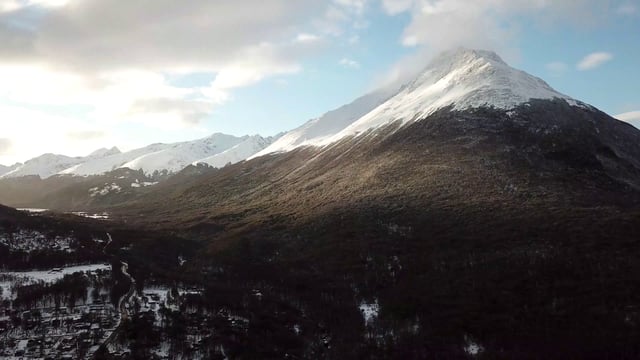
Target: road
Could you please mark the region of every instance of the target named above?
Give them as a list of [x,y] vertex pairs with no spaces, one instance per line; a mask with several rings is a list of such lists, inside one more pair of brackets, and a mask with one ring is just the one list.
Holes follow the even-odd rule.
[[129,315],[129,312],[126,306],[136,291],[136,282],[134,278],[128,273],[128,263],[121,262],[122,265],[121,270],[122,274],[126,276],[130,281],[130,286],[129,290],[125,295],[120,298],[118,306],[120,313],[122,319],[126,319]]
[[[126,305],[136,293],[136,282],[134,278],[128,273],[129,267],[128,263],[120,260],[121,266],[120,271],[124,276],[128,278],[130,282],[130,286],[128,292],[119,299],[117,308],[119,312],[119,320],[110,336],[104,341],[103,346],[107,347],[114,339],[123,321],[123,319],[127,319],[130,315]],[[111,235],[107,232],[108,240],[107,244],[103,247],[103,253],[106,255],[107,246],[113,242]],[[87,358],[92,358],[94,354],[90,354]],[[115,269],[112,269],[112,273],[114,273]]]

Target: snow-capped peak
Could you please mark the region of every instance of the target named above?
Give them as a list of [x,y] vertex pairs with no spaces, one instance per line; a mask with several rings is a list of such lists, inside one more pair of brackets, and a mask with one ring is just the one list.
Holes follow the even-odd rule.
[[[288,151],[301,146],[321,146],[335,142],[347,136],[356,135],[365,131],[398,121],[405,123],[422,119],[440,109],[450,106],[455,110],[462,110],[481,107],[490,107],[508,110],[534,99],[562,99],[574,106],[585,106],[571,98],[554,90],[543,80],[509,66],[494,52],[461,48],[451,51],[445,52],[433,59],[420,75],[393,93],[378,95],[374,93],[366,96],[378,101],[370,101],[357,108],[361,111],[366,110],[356,119],[350,118],[348,113],[340,113],[340,109],[336,111],[341,116],[340,120],[331,122],[323,117],[309,122],[301,127],[290,132],[256,156],[274,152]],[[347,107],[357,106],[363,101],[359,99]],[[317,128],[330,128],[330,131],[318,132]],[[328,127],[329,123],[337,126]]]
[[232,164],[240,162],[261,151],[271,144],[273,140],[272,138],[264,138],[258,135],[244,137],[243,141],[232,147],[222,152],[193,162],[193,165],[198,165],[203,163],[213,167],[220,168],[228,164]]
[[[249,136],[239,137],[216,133],[203,139],[170,144],[155,144],[123,153],[116,147],[109,149],[104,148],[97,150],[85,157],[69,157],[61,155],[46,154],[28,161],[13,169],[5,168],[0,168],[0,178],[18,177],[30,175],[37,175],[44,179],[56,175],[65,175],[86,176],[103,174],[121,168],[128,168],[134,170],[140,170],[149,175],[156,174],[160,175],[178,172],[195,161],[200,162],[210,162],[222,166],[229,162],[235,163],[243,160],[271,144],[272,138],[265,139],[259,136]],[[198,161],[203,158],[210,161]]]
[[422,119],[440,109],[450,106],[455,110],[463,110],[482,107],[510,110],[533,99],[563,99],[571,105],[580,106],[584,105],[552,89],[545,81],[509,66],[494,52],[464,49],[457,49],[440,55],[433,60],[421,75],[407,85],[396,95],[380,106],[347,127],[323,143],[329,143],[350,135],[355,135],[364,131],[397,121],[405,123]]
[[101,158],[117,154],[120,154],[121,152],[117,147],[113,147],[110,149],[106,148],[102,148],[95,151],[88,155],[88,158]]
[[68,157],[68,156],[52,154],[48,153],[27,161],[13,170],[4,174],[0,177],[5,178],[35,175],[45,178],[49,177],[65,169],[75,165],[83,161],[83,158],[79,157]]

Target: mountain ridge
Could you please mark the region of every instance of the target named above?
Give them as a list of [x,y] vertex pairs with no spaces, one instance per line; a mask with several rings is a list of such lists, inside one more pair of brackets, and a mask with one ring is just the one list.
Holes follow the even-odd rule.
[[244,160],[251,155],[250,150],[261,151],[262,147],[270,144],[273,137],[264,138],[259,135],[239,137],[217,133],[204,138],[190,141],[165,144],[157,143],[122,153],[117,147],[99,149],[84,157],[73,157],[55,154],[44,154],[12,167],[0,167],[0,179],[12,178],[37,175],[44,179],[58,175],[83,176],[100,175],[119,168],[129,168],[133,170],[141,170],[150,175],[156,173],[173,174],[193,163],[224,152],[249,139],[254,139],[254,147],[246,148],[244,152],[235,152],[233,156],[216,162],[217,166],[222,166]]
[[[368,94],[345,106],[310,121],[286,134],[278,141],[253,157],[279,152],[288,151],[303,146],[324,146],[335,142],[347,136],[356,135],[401,119],[404,124],[426,116],[446,106],[453,105],[455,110],[460,110],[488,106],[507,110],[534,99],[562,99],[572,106],[588,107],[589,106],[553,89],[543,80],[511,67],[498,55],[490,51],[459,48],[439,54],[422,70],[417,77],[401,86],[389,86]],[[349,117],[349,113],[341,115],[341,110],[355,108],[360,112],[359,116]],[[331,131],[319,132],[314,130],[327,124],[332,125],[328,127]],[[337,122],[332,116],[339,118]]]

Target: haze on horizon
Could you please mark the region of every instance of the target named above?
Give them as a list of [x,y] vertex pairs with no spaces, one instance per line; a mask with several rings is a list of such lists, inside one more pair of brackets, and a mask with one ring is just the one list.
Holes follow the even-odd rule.
[[296,0],[247,0],[240,2],[212,2],[207,0],[160,2],[149,0],[115,3],[105,0],[0,0],[0,113],[4,125],[0,134],[0,164],[9,165],[48,152],[77,156],[87,154],[100,147],[117,147],[126,150],[156,142],[173,142],[200,138],[215,132],[271,135],[297,127],[307,120],[346,103],[383,84],[407,77],[425,65],[435,53],[459,46],[495,50],[512,65],[547,80],[556,89],[639,126],[640,122],[640,76],[635,69],[640,61],[640,47],[635,46],[640,29],[640,5],[638,0],[568,0],[551,2],[515,0]]

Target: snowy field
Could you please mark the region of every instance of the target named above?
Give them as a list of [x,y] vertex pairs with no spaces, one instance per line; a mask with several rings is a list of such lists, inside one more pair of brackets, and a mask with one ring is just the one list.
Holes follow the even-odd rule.
[[11,272],[0,272],[0,288],[2,288],[2,293],[0,296],[2,299],[9,298],[13,295],[11,291],[11,285],[17,283],[21,285],[25,285],[42,282],[50,284],[62,279],[66,275],[77,273],[82,273],[86,272],[90,273],[94,273],[100,270],[111,271],[111,266],[108,264],[94,264],[90,265],[86,265],[61,268],[57,268],[45,271]]
[[17,210],[19,211],[36,214],[37,213],[42,213],[50,210],[46,209],[32,208],[18,208]]
[[71,214],[82,217],[100,220],[107,220],[111,217],[110,216],[109,214],[105,212],[101,213],[97,213],[77,212],[71,212]]

